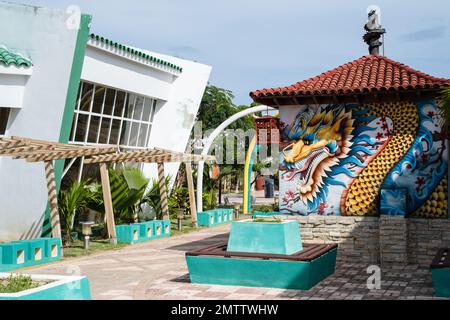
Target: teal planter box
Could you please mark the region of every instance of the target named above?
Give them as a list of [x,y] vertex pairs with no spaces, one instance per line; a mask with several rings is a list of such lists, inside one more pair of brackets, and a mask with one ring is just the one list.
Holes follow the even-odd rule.
[[163,220],[162,222],[163,228],[162,232],[163,230],[162,236],[166,237],[171,235],[171,222],[168,220]]
[[301,242],[300,229],[297,221],[267,222],[254,222],[251,220],[245,220],[243,221],[236,221],[232,222],[227,251],[234,252],[260,253],[290,255],[298,252],[303,249]]
[[228,223],[233,220],[233,210],[231,209],[222,209],[218,209],[210,210],[202,212],[197,212],[198,226],[209,227],[220,225],[227,223]]
[[2,249],[2,264],[7,265],[14,265],[18,267],[18,268],[28,266],[29,257],[29,251],[27,243],[20,241],[16,241],[18,242],[13,242],[2,244],[0,246]]
[[232,209],[225,209],[226,211],[227,216],[228,214],[228,221],[230,221],[230,222],[234,220],[234,210]]
[[154,238],[154,222],[152,221],[148,221],[146,222],[140,223],[140,237],[141,239],[150,240]]
[[438,297],[450,297],[450,249],[440,249],[431,264],[431,268],[433,287],[435,292],[434,295]]
[[127,243],[131,244],[138,243],[140,240],[140,228],[141,228],[139,224],[131,224],[129,225],[122,225],[116,226],[116,230],[117,240],[120,243]]
[[198,224],[199,226],[210,227],[214,225],[215,225],[215,216],[213,212],[211,211],[206,211],[204,212],[198,212],[197,214]]
[[134,224],[124,225],[120,225],[116,226],[116,230],[117,240],[120,243],[125,243],[132,244],[149,241],[150,240],[170,236],[171,234],[171,224],[169,220],[155,220]]
[[28,246],[28,261],[33,261],[37,263],[41,262],[47,258],[46,249],[46,240],[44,239],[32,239],[25,242]]
[[0,244],[0,272],[5,272],[17,269],[51,262],[56,261],[61,259],[61,240],[58,238],[36,238],[38,239],[20,240],[8,243]]
[[253,219],[262,218],[271,218],[269,217],[280,215],[280,213],[278,212],[258,212],[254,211],[252,217]]
[[218,209],[214,210],[213,211],[215,224],[220,224],[224,223],[223,218],[223,214],[222,210]]
[[161,220],[154,220],[154,234],[155,238],[158,238],[162,236],[163,234],[163,224]]
[[266,257],[254,258],[220,257],[214,256],[190,255],[198,253],[186,253],[186,260],[192,283],[215,285],[225,285],[290,289],[301,290],[308,290],[327,277],[333,274],[335,270],[337,249],[335,248],[322,254],[316,258],[310,261],[304,261],[282,260],[282,257],[272,260]]
[[61,258],[61,240],[58,238],[43,238],[45,241],[46,250],[45,252],[47,261],[49,262],[54,261],[60,260]]
[[[0,293],[0,300],[91,300],[91,295],[89,282],[86,277],[76,276],[57,276],[35,275],[31,275],[32,279],[36,281],[49,281],[49,283],[40,287],[16,293]],[[0,273],[0,279],[8,278],[11,274]]]

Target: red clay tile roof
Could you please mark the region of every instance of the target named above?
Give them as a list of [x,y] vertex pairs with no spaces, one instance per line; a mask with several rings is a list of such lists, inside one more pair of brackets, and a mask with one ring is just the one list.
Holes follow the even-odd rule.
[[444,86],[450,86],[450,79],[437,78],[413,69],[405,65],[380,55],[368,55],[317,76],[297,83],[287,87],[276,88],[257,90],[250,93],[251,98],[259,98],[275,96],[302,96],[348,94],[373,92],[380,91],[393,91],[421,89],[438,89]]

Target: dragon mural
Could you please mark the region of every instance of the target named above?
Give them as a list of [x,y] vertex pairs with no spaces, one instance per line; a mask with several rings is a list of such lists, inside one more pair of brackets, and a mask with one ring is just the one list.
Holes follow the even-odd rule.
[[[440,126],[437,105],[433,102],[415,104],[406,102],[366,105],[362,106],[358,104],[301,106],[282,113],[281,121],[284,125],[282,150],[280,162],[280,211],[285,214],[360,215],[375,215],[380,213],[379,198],[387,200],[381,206],[383,210],[389,207],[403,207],[389,202],[401,200],[404,194],[405,209],[401,213],[385,210],[385,214],[410,214],[424,205],[426,201],[445,177],[447,169],[446,142]],[[432,178],[425,188],[414,188],[413,180],[427,179]],[[396,192],[397,196],[393,196],[388,192]]]

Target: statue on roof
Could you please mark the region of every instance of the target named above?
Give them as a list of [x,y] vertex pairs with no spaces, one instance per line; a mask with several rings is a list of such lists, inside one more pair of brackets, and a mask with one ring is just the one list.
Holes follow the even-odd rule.
[[368,20],[364,27],[366,33],[363,37],[364,41],[369,45],[369,54],[379,54],[379,49],[383,43],[379,40],[386,31],[380,24],[380,8],[369,7],[368,14]]

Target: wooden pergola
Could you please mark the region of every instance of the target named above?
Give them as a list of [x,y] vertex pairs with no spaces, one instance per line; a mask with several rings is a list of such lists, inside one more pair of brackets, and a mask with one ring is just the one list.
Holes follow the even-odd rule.
[[166,178],[164,168],[164,163],[177,162],[185,162],[189,194],[191,217],[193,226],[197,226],[197,215],[195,199],[195,191],[193,179],[191,163],[201,161],[216,161],[215,156],[207,156],[188,154],[157,148],[134,151],[119,152],[112,154],[95,155],[84,159],[84,164],[99,164],[102,183],[105,210],[108,233],[111,243],[117,244],[110,185],[107,164],[126,163],[153,163],[157,164],[158,174],[158,183],[160,192],[161,204],[161,209],[165,220],[169,218],[168,197],[166,185]]
[[125,147],[119,146],[84,146],[60,143],[13,136],[14,137],[0,137],[0,156],[9,156],[15,159],[22,159],[28,162],[44,162],[47,182],[48,199],[50,206],[50,212],[52,231],[52,237],[61,238],[61,229],[58,208],[56,184],[53,161],[83,157],[85,164],[99,164],[101,177],[108,235],[112,243],[117,243],[112,201],[107,164],[124,163],[156,163],[158,170],[158,182],[160,191],[162,212],[165,219],[169,219],[168,198],[165,180],[164,163],[173,162],[185,162],[189,193],[191,216],[193,225],[197,227],[197,216],[191,163],[201,161],[215,161],[215,157],[188,154],[162,149],[155,148],[133,151],[124,151]]
[[34,163],[39,162],[44,162],[46,175],[48,198],[50,209],[50,218],[52,230],[52,236],[55,238],[61,238],[61,229],[58,208],[56,184],[53,161],[56,160],[75,158],[86,156],[110,154],[117,152],[117,147],[107,147],[79,146],[53,142],[13,136],[14,137],[0,137],[0,156],[9,156],[15,159],[22,159],[28,162]]

